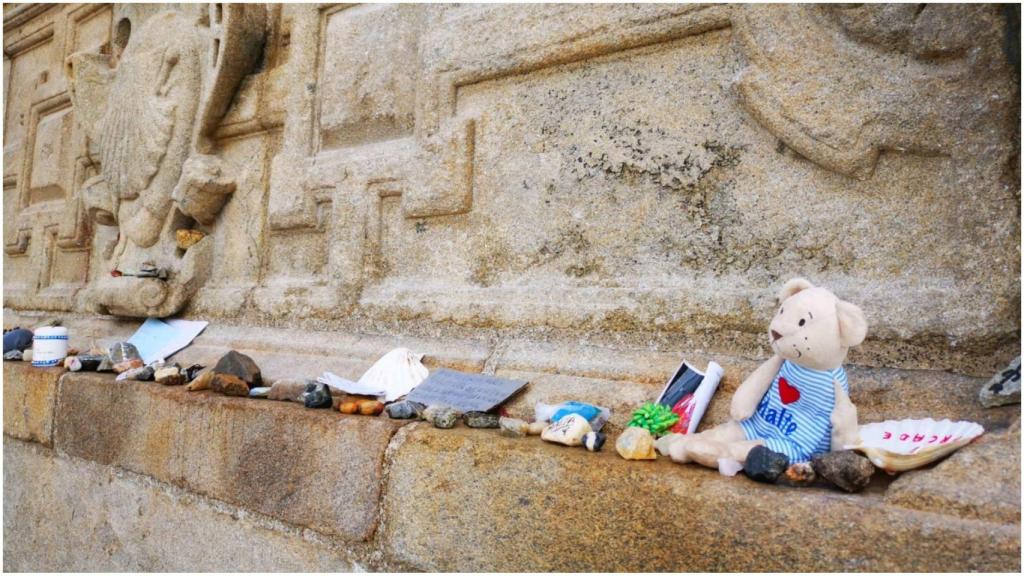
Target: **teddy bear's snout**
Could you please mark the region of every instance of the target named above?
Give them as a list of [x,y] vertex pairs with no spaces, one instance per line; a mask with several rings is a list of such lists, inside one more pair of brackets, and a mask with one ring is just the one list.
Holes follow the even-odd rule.
[[773,329],[769,331],[772,339],[772,342],[774,342],[781,338],[782,336],[780,333]]

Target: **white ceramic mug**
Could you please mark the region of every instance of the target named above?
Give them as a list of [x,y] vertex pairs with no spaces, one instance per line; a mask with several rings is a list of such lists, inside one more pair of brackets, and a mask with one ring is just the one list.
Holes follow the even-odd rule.
[[68,328],[59,326],[57,327],[42,327],[34,331],[32,351],[32,365],[38,367],[49,367],[59,365],[67,355],[68,347]]

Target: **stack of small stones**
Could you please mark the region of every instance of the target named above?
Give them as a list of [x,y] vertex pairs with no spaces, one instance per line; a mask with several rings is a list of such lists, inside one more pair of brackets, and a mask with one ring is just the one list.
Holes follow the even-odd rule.
[[815,484],[817,479],[821,478],[847,492],[859,492],[868,485],[875,469],[868,459],[850,450],[838,451],[814,456],[810,462],[803,462],[790,465],[788,457],[784,454],[775,452],[764,446],[756,446],[749,452],[743,467],[744,473],[753,480],[766,483],[777,483],[797,487],[809,486]]

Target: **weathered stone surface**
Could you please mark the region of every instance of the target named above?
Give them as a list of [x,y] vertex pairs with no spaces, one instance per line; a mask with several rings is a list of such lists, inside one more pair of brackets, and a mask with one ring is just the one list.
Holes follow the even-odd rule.
[[57,397],[58,382],[64,370],[34,368],[29,363],[20,363],[4,362],[3,367],[3,412],[4,434],[12,437],[41,443],[52,447],[54,409]]
[[[428,571],[520,570],[537,571],[745,571],[774,570],[923,571],[975,570],[1018,571],[1020,564],[1020,528],[1018,523],[992,523],[946,515],[941,508],[923,512],[887,505],[876,492],[848,495],[817,487],[798,490],[755,483],[740,476],[725,479],[713,471],[669,462],[627,462],[608,450],[597,454],[467,429],[437,430],[420,423],[401,430],[391,451],[382,532],[384,551],[398,561]],[[517,519],[513,522],[478,523],[481,509],[491,515]],[[444,530],[438,530],[437,518],[445,518]]]
[[161,571],[359,571],[367,566],[357,552],[307,537],[294,527],[219,502],[191,494],[161,482],[83,460],[55,457],[54,452],[13,440],[4,439],[4,571],[127,571],[138,572]]
[[69,376],[58,406],[55,446],[69,455],[118,466],[295,524],[353,540],[365,540],[372,534],[376,521],[383,452],[396,425],[386,418],[344,418],[331,411],[307,410],[298,404],[230,398],[208,392],[189,392],[181,388],[113,381],[110,376],[75,374]]
[[1019,428],[1012,433],[989,434],[964,447],[933,467],[904,473],[893,482],[886,494],[886,501],[904,507],[925,510],[946,510],[964,517],[1011,523],[1020,521],[1021,507],[1021,464],[1020,433]]
[[[81,350],[127,338],[139,323],[83,317],[94,311],[135,318],[176,314],[213,323],[176,361],[210,366],[232,347],[253,355],[268,380],[314,378],[325,369],[353,379],[396,344],[427,354],[425,365],[501,375],[530,374],[531,387],[508,403],[511,416],[530,419],[534,401],[581,400],[612,408],[611,436],[621,431],[633,408],[653,398],[683,357],[702,365],[718,359],[727,373],[703,426],[724,421],[730,393],[766,353],[764,332],[778,278],[800,274],[863,306],[871,328],[869,340],[850,357],[851,396],[864,422],[911,417],[967,419],[997,430],[1020,418],[1020,405],[986,409],[976,399],[982,382],[1020,351],[1019,56],[1006,48],[1013,11],[998,6],[777,5],[487,5],[8,5],[4,11],[4,325],[36,326],[13,315],[67,315],[72,343]],[[209,416],[171,410],[182,422],[156,419],[157,425],[205,440]],[[228,446],[251,427],[222,417],[215,446]],[[79,432],[132,446],[165,432],[136,430],[130,440],[111,440],[77,418]],[[161,447],[184,479],[190,441]],[[177,229],[200,229],[206,236],[183,251],[175,242]],[[250,480],[225,472],[202,486],[236,486]],[[258,487],[251,490],[269,509],[289,507]],[[142,385],[128,384],[122,403],[139,402]],[[241,402],[194,392],[194,403]],[[197,469],[207,476],[230,467],[220,461]],[[109,420],[93,400],[93,428]],[[132,276],[145,270],[167,271],[166,278]]]
[[[868,6],[653,5],[649,6],[384,6],[332,7],[267,5],[116,7],[93,11],[74,6],[11,13],[5,38],[10,86],[5,139],[5,301],[10,308],[164,316],[176,312],[252,325],[292,326],[304,321],[341,330],[371,324],[385,331],[458,337],[467,331],[536,331],[642,349],[670,342],[751,355],[761,346],[763,320],[774,304],[766,287],[781,275],[801,274],[864,306],[874,331],[857,361],[908,368],[952,369],[977,375],[994,370],[1019,344],[1019,213],[1005,208],[1019,197],[1018,182],[1006,168],[1020,151],[1012,120],[1019,106],[1018,85],[1004,47],[1007,20],[1001,8],[934,6],[922,11]],[[178,250],[174,233],[197,228],[209,234],[187,250]],[[129,276],[147,264],[174,272],[164,280]],[[945,302],[942,313],[920,314],[934,302]]]

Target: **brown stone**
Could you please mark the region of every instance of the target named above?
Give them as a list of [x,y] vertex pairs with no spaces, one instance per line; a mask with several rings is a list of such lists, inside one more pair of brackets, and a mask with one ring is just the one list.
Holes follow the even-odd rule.
[[306,382],[301,380],[287,379],[281,379],[274,382],[267,396],[269,400],[288,401],[296,401],[301,402],[301,395],[305,390],[306,386]]
[[212,370],[208,370],[201,373],[188,384],[185,389],[189,391],[196,391],[209,389],[212,387],[212,383],[216,375]]
[[169,366],[164,368],[159,369],[154,372],[153,378],[157,383],[169,386],[175,386],[185,384],[185,377],[180,368],[176,366]]
[[811,461],[814,472],[819,476],[845,491],[850,492],[858,492],[864,489],[869,483],[872,476],[875,472],[875,467],[867,458],[851,450],[842,450],[814,456]]
[[363,415],[375,416],[381,414],[384,409],[384,404],[375,400],[364,400],[357,403],[359,413]]
[[229,396],[240,396],[247,397],[250,389],[248,384],[239,377],[232,374],[223,374],[214,372],[214,375],[210,384],[210,388],[214,391]]
[[359,410],[359,403],[354,401],[347,401],[339,403],[338,407],[339,411],[344,414],[356,414]]

